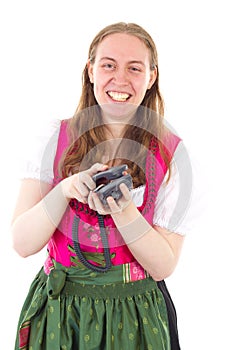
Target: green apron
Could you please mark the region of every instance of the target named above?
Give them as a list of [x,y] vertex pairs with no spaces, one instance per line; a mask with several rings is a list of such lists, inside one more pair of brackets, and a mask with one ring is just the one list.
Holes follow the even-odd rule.
[[20,316],[15,349],[16,350],[97,350],[171,350],[167,310],[163,295],[155,281],[151,277],[134,282],[124,283],[122,265],[114,266],[107,273],[97,273],[85,268],[75,267],[67,268],[55,262],[49,276],[45,274],[43,269],[38,273],[31,286]]

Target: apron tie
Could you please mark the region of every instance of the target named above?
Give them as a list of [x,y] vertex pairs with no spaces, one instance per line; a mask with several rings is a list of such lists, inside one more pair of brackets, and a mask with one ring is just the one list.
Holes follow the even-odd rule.
[[65,285],[66,275],[65,271],[54,269],[52,269],[48,277],[47,284],[48,305],[47,312],[47,321],[48,319],[47,326],[48,324],[47,333],[47,344],[51,346],[51,349],[60,349],[60,331],[61,327],[60,320],[60,294]]

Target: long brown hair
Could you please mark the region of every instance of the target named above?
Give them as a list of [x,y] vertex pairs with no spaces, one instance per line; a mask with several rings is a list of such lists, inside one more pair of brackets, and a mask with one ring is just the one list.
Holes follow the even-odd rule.
[[[164,102],[159,89],[159,74],[157,50],[154,42],[150,35],[140,26],[136,24],[119,22],[108,26],[104,28],[96,35],[91,44],[89,49],[88,58],[92,64],[95,62],[96,51],[98,46],[106,36],[116,33],[124,33],[135,36],[144,42],[150,53],[150,70],[157,70],[157,78],[151,88],[147,90],[141,105],[138,109],[133,122],[125,127],[125,133],[119,148],[119,154],[117,154],[118,164],[123,162],[128,164],[130,172],[133,178],[135,187],[141,184],[145,183],[145,158],[152,137],[156,137],[158,146],[165,161],[169,167],[168,159],[163,148],[163,143],[161,142],[165,129],[163,122],[164,110]],[[94,95],[93,86],[89,78],[87,64],[83,70],[82,81],[82,91],[78,106],[74,115],[69,122],[69,128],[70,144],[64,154],[61,164],[61,171],[64,178],[72,174],[77,172],[83,168],[87,168],[95,162],[102,162],[101,157],[102,151],[106,146],[105,127],[102,122],[101,113],[100,109]],[[129,158],[133,155],[129,151],[132,147],[126,147],[127,139],[135,144],[133,160]],[[110,159],[106,162],[110,165],[114,165],[114,159]],[[121,149],[124,149],[124,154],[121,158]],[[140,112],[140,118],[137,117]]]

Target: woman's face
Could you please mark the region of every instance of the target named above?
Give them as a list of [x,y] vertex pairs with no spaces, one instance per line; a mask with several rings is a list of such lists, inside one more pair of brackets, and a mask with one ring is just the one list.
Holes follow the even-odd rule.
[[88,70],[91,83],[93,83],[95,98],[104,111],[116,116],[128,113],[140,105],[144,97],[147,90],[152,86],[156,79],[157,71],[155,70],[151,71],[150,66],[150,54],[149,50],[143,42],[135,36],[122,33],[115,33],[104,38],[102,42],[98,45],[94,64],[88,63]]

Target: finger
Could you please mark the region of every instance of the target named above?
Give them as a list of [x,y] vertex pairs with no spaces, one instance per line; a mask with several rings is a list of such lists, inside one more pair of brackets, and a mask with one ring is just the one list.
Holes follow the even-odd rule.
[[98,193],[92,192],[91,197],[92,195],[92,200],[95,208],[98,209],[103,209],[103,205],[97,194]]
[[78,180],[78,184],[80,187],[80,192],[88,190],[86,195],[88,195],[90,190],[93,190],[96,186],[95,182],[94,181],[90,175],[86,172],[83,172],[79,174]]
[[96,210],[93,200],[92,195],[92,191],[91,191],[88,196],[87,200],[88,206],[91,208],[89,209]]
[[131,200],[131,194],[127,186],[123,183],[119,185],[119,187],[125,200],[127,201]]
[[76,200],[85,204],[87,203],[87,201],[86,197],[85,197],[80,194],[78,194],[80,193],[76,191],[76,195],[75,193],[74,197]]
[[95,209],[93,210],[95,210],[99,213],[105,215],[109,214],[110,212],[109,208],[101,202],[101,201],[96,193],[92,192],[91,195],[93,205]]
[[79,180],[78,184],[75,185],[75,187],[77,191],[77,193],[78,191],[80,195],[86,198],[87,198],[88,195],[90,190],[87,187],[87,186],[80,181]]
[[122,211],[122,208],[120,204],[115,201],[113,197],[111,197],[111,196],[107,198],[107,202],[109,207],[111,211],[111,213],[117,213]]
[[87,203],[87,196],[86,196],[81,193],[80,192],[74,184],[73,185],[71,192],[72,196],[71,194],[71,198],[74,198],[80,202],[85,203]]
[[95,163],[91,168],[86,171],[91,177],[97,173],[97,172],[104,171],[108,169],[108,165],[107,165],[100,163]]

